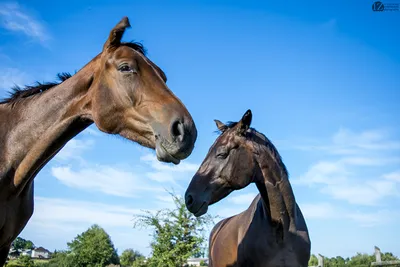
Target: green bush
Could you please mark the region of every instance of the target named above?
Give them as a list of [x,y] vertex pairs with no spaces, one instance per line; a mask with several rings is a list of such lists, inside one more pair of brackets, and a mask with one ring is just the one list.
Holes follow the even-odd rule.
[[24,265],[18,261],[16,260],[11,260],[13,261],[9,261],[6,266],[9,267],[24,267]]
[[48,267],[50,266],[49,262],[43,261],[35,261],[34,266],[35,267]]

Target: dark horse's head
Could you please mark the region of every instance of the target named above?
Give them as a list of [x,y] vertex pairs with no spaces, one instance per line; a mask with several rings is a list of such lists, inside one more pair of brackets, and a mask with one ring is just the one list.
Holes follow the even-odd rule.
[[128,18],[124,17],[112,30],[104,46],[96,67],[92,84],[90,88],[92,117],[97,127],[104,132],[114,134],[119,134],[144,146],[155,149],[158,159],[165,162],[172,162],[177,164],[191,154],[197,137],[197,132],[194,121],[185,106],[171,91],[166,84],[166,77],[163,71],[146,56],[141,45],[134,43],[122,43],[121,39],[126,28],[131,27]]
[[201,216],[207,212],[208,206],[222,199],[228,195],[234,190],[242,189],[251,183],[255,175],[256,165],[253,143],[248,136],[252,117],[251,110],[248,110],[239,122],[226,125],[219,121],[215,120],[217,127],[222,133],[216,140],[210,149],[206,157],[193,178],[185,194],[185,199],[188,210],[197,216]]

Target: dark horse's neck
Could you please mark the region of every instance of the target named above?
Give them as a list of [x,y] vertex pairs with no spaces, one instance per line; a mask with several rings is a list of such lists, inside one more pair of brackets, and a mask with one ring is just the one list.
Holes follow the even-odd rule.
[[296,209],[296,204],[295,199],[288,177],[288,173],[279,154],[273,144],[263,135],[257,132],[256,132],[253,139],[254,139],[256,150],[256,160],[260,169],[255,180],[256,184],[262,198],[265,209],[269,216],[272,224],[283,228],[283,233],[289,231],[295,231]]
[[7,140],[0,152],[0,195],[0,199],[8,199],[20,194],[26,185],[30,183],[43,166],[71,139],[93,122],[90,112],[90,101],[88,101],[87,93],[93,79],[96,57],[73,76],[55,87],[36,95],[21,99],[14,103],[8,103],[0,105],[0,110],[3,115],[0,119],[0,125],[6,125],[6,127],[0,127],[0,139]]

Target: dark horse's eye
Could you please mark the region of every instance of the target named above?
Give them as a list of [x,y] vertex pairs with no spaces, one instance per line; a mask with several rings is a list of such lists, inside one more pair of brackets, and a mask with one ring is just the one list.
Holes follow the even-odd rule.
[[228,154],[229,153],[219,153],[218,155],[217,153],[217,158],[223,159],[227,158]]
[[220,151],[222,152],[217,153],[216,157],[220,159],[224,159],[227,158],[228,154],[229,156],[229,151],[228,153],[225,149],[225,151]]
[[126,72],[125,73],[127,72],[132,73],[137,72],[128,65],[123,65],[119,67],[118,70],[122,72]]
[[216,157],[220,159],[225,159],[229,155],[229,151],[227,147],[223,146],[219,146],[221,147],[218,147],[216,153]]

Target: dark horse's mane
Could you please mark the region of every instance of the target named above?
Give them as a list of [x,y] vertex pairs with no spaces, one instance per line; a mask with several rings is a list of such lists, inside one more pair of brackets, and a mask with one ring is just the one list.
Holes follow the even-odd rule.
[[[16,84],[12,87],[8,97],[2,100],[0,100],[0,104],[4,104],[9,103],[13,105],[20,100],[35,95],[39,94],[52,88],[60,84],[68,79],[73,76],[69,73],[65,72],[57,74],[57,81],[53,82],[46,82],[42,83],[37,81],[34,85],[27,85],[22,88]],[[144,55],[146,55],[146,51],[144,47],[141,43],[137,42],[125,42],[120,45],[127,46]]]
[[[248,133],[248,137],[252,139],[255,142],[259,144],[263,145],[270,151],[271,155],[275,158],[277,162],[281,167],[284,173],[287,177],[289,176],[288,171],[278,151],[272,142],[262,133],[258,131],[254,128],[250,127],[249,131],[246,133]],[[221,130],[216,131],[221,133],[221,132],[234,127],[239,123],[237,122],[230,121],[225,124]]]

